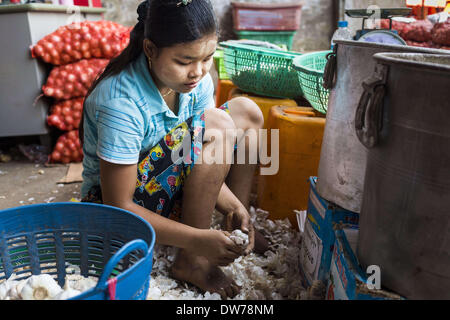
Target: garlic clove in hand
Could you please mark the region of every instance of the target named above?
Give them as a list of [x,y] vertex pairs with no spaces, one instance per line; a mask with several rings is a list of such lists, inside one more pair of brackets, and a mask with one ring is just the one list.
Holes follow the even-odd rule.
[[243,232],[239,229],[236,229],[231,233],[230,238],[232,240],[238,245],[243,248],[245,248],[247,247],[249,243],[249,239],[248,235]]
[[20,292],[22,299],[27,300],[47,300],[52,299],[62,291],[62,289],[57,283],[51,275],[47,274],[43,274],[39,275],[34,275],[27,279],[25,284]]

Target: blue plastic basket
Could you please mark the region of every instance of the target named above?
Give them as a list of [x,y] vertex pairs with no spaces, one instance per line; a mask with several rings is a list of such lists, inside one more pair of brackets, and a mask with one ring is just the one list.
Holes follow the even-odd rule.
[[60,286],[64,286],[67,263],[80,267],[81,275],[99,278],[97,286],[71,299],[72,300],[145,300],[148,292],[153,260],[153,249],[155,241],[155,232],[150,224],[138,216],[130,212],[110,206],[86,203],[51,203],[26,206],[0,211],[0,280],[8,278],[15,272],[19,280],[45,273],[52,275]]

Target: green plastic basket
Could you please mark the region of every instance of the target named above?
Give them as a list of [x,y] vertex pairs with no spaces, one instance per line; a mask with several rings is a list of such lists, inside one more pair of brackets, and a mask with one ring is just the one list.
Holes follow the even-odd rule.
[[293,40],[295,35],[298,31],[244,31],[234,30],[239,39],[257,40],[270,42],[279,46],[288,48],[286,49],[291,51],[293,44]]
[[219,75],[219,79],[222,80],[230,80],[230,78],[226,72],[224,62],[224,54],[223,50],[219,48],[220,49],[217,49],[214,55],[214,60],[217,71]]
[[312,106],[312,107],[325,115],[327,111],[328,101],[330,90],[328,90],[323,87],[323,78],[325,67],[327,63],[327,60],[326,56],[333,51],[320,51],[318,52],[306,53],[299,57],[295,58],[293,63],[294,67],[297,71],[299,80],[304,96]]
[[224,51],[224,59],[226,71],[235,85],[244,91],[268,97],[283,98],[289,98],[291,99],[302,96],[302,92],[296,70],[292,67],[294,58],[300,56],[300,53],[270,49],[251,45],[242,44],[235,41],[227,41],[220,44]]

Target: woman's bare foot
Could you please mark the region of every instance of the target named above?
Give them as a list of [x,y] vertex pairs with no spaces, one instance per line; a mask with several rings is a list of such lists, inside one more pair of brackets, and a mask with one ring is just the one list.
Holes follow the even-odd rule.
[[232,298],[239,293],[240,289],[233,280],[226,276],[219,267],[211,264],[205,257],[192,255],[188,253],[184,250],[180,249],[173,265],[170,271],[171,276],[175,279],[189,283],[199,288],[205,292],[209,291],[211,293],[217,293],[221,295],[222,299]]

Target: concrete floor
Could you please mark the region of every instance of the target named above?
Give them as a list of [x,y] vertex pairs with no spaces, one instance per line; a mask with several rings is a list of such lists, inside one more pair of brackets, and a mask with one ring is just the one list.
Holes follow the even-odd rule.
[[55,165],[48,167],[39,164],[35,164],[25,158],[4,163],[0,163],[0,210],[27,205],[40,203],[53,202],[65,202],[69,201],[73,198],[80,199],[80,193],[81,183],[65,184],[58,183],[66,174],[68,169],[68,165]]

